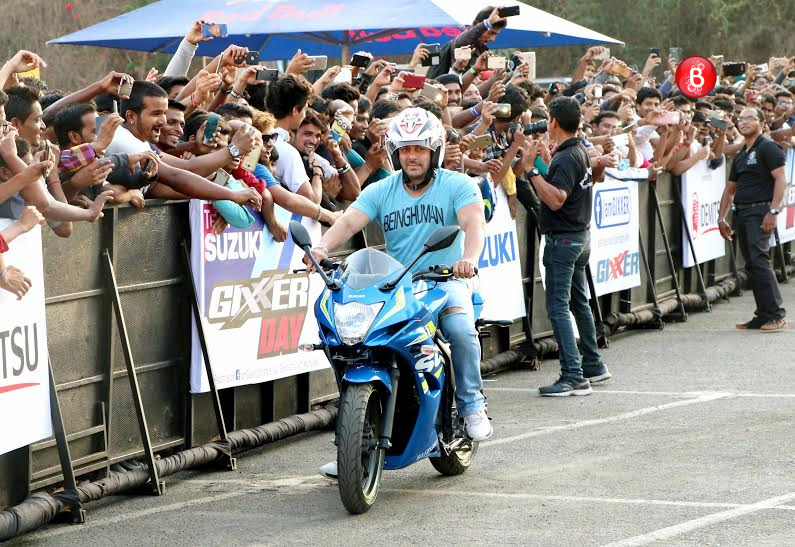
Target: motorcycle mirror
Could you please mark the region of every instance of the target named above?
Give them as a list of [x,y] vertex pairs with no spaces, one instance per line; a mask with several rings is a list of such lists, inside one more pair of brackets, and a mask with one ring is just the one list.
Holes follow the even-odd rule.
[[294,220],[289,222],[289,229],[292,239],[296,246],[305,250],[305,247],[311,247],[311,239],[305,227],[299,222]]
[[394,280],[385,283],[378,288],[382,291],[388,291],[394,289],[405,275],[422,257],[428,253],[443,249],[452,245],[458,235],[460,228],[456,226],[445,226],[437,229],[427,238],[422,250],[404,269]]
[[428,237],[425,243],[425,247],[428,249],[427,252],[434,252],[451,246],[456,239],[460,230],[460,228],[456,226],[445,226],[437,229]]

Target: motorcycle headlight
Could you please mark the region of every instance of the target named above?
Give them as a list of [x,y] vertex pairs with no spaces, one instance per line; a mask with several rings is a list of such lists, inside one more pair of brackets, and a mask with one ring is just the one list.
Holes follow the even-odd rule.
[[364,338],[378,314],[383,306],[383,302],[379,302],[374,304],[365,304],[357,302],[351,302],[346,304],[336,304],[334,307],[334,316],[336,328],[342,342],[347,345],[353,345],[361,342]]

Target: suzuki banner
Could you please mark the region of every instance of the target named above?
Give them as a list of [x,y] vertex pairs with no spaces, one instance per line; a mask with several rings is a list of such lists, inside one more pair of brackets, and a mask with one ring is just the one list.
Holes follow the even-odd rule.
[[484,301],[481,317],[493,320],[511,320],[526,316],[525,301],[522,280],[523,276],[520,261],[516,223],[510,216],[507,197],[501,184],[495,189],[496,203],[493,216],[486,228],[486,241],[478,263],[480,282],[480,291]]
[[[726,171],[725,160],[717,169],[710,169],[707,160],[701,160],[682,175],[681,199],[685,209],[685,223],[692,239],[698,264],[721,257],[725,255],[725,241],[720,234],[718,226],[718,217],[721,198],[726,184]],[[686,233],[682,234],[682,265],[687,268],[695,265]]]
[[591,231],[591,251],[589,263],[596,295],[600,296],[639,286],[641,282],[640,273],[639,222],[639,197],[637,185],[647,183],[634,180],[622,180],[618,178],[629,171],[606,170],[605,181],[594,185]]
[[[328,361],[322,351],[304,352],[298,350],[299,344],[319,343],[318,328],[313,312],[314,304],[323,287],[322,279],[317,275],[308,276],[304,273],[292,273],[293,269],[303,268],[303,251],[295,247],[289,236],[284,243],[276,243],[259,213],[254,213],[255,223],[247,229],[228,228],[220,234],[214,234],[212,228],[215,217],[209,203],[191,199],[190,212],[192,241],[191,252],[192,271],[197,290],[203,325],[217,389],[268,381],[328,367]],[[201,349],[194,323],[192,340],[191,391],[195,393],[210,391]],[[314,242],[320,239],[321,231],[318,223],[275,207],[278,220],[285,226],[292,220],[300,220],[307,228]]]
[[[6,268],[13,267],[21,271],[31,282],[31,289],[19,300],[9,292],[0,289],[0,455],[7,452],[52,436],[44,287],[41,228],[37,227],[16,239],[10,244],[10,250],[2,255]],[[12,221],[1,219],[0,230],[8,226]]]

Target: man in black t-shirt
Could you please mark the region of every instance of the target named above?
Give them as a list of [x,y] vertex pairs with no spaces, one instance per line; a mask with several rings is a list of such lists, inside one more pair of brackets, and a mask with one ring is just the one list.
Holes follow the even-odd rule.
[[721,200],[718,223],[721,234],[727,240],[732,240],[732,229],[725,217],[733,201],[735,205],[734,224],[739,237],[739,243],[745,262],[745,269],[749,276],[757,308],[753,320],[735,326],[739,329],[758,329],[764,331],[777,331],[786,327],[785,311],[781,294],[770,260],[770,236],[774,229],[787,185],[785,173],[785,154],[781,147],[761,134],[765,115],[757,108],[744,108],[738,119],[738,130],[744,137],[745,145],[736,156]]
[[[612,376],[598,354],[595,325],[588,300],[588,291],[585,271],[590,255],[590,237],[589,228],[591,217],[593,173],[587,152],[576,134],[581,121],[580,105],[574,98],[560,96],[549,104],[549,135],[558,144],[545,178],[534,167],[527,175],[541,201],[539,224],[545,239],[543,262],[546,272],[546,307],[559,348],[561,376],[554,384],[538,389],[542,396],[588,395],[592,392],[590,383],[604,381]],[[569,314],[570,308],[574,315],[582,344],[582,356],[578,349]]]

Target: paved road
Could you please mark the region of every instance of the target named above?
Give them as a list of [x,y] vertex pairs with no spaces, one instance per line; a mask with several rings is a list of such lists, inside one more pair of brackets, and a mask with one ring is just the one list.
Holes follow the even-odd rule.
[[[433,543],[573,545],[638,544],[677,545],[795,545],[795,330],[771,334],[735,331],[733,324],[748,319],[753,300],[747,295],[715,306],[712,313],[693,314],[687,323],[667,325],[664,331],[622,334],[604,354],[615,377],[587,398],[541,399],[536,387],[557,377],[557,361],[545,361],[540,372],[515,371],[489,378],[486,387],[495,428],[494,439],[482,446],[472,469],[460,478],[440,478],[426,462],[386,475],[376,507],[364,516],[351,517],[342,508],[335,485],[316,474],[317,467],[334,457],[329,433],[307,435],[244,455],[236,472],[186,473],[169,478],[165,497],[115,497],[89,505],[88,524],[81,527],[53,526],[17,540],[17,544],[87,545],[285,545],[429,544]],[[784,287],[785,301],[795,309],[795,283]]]

